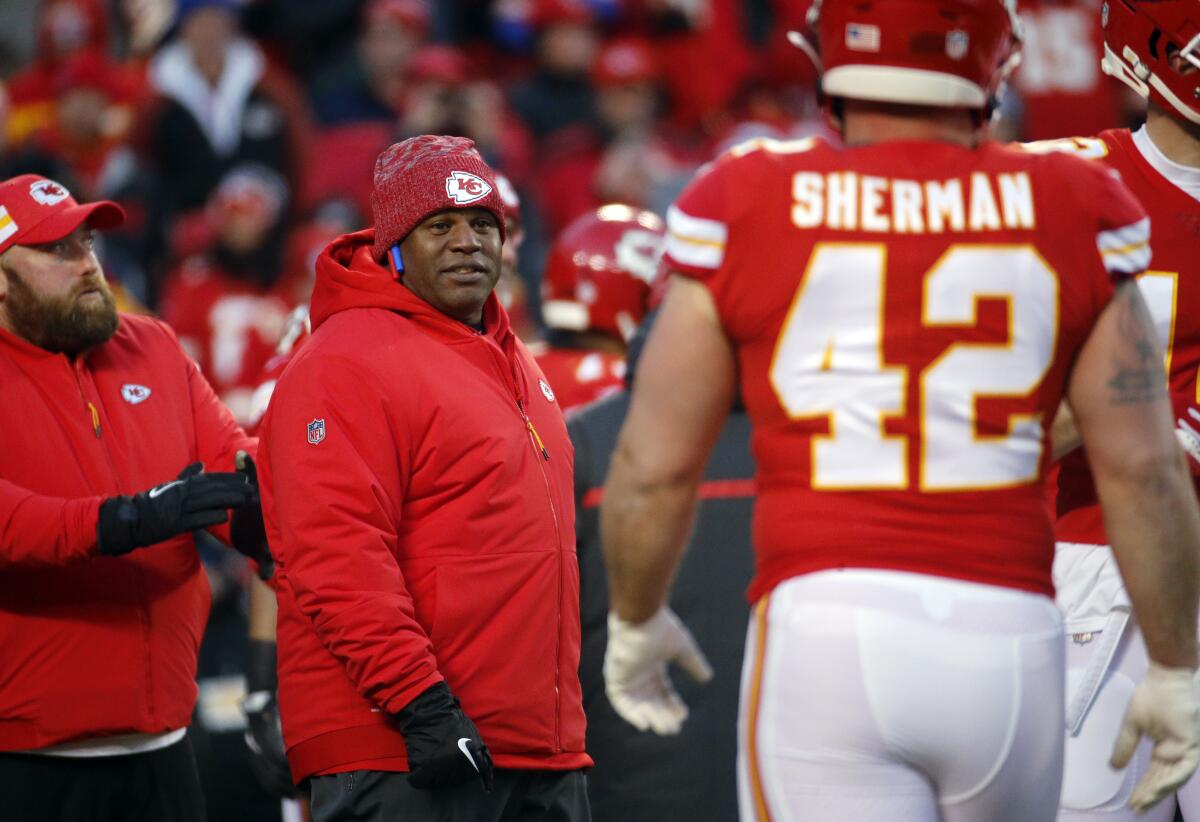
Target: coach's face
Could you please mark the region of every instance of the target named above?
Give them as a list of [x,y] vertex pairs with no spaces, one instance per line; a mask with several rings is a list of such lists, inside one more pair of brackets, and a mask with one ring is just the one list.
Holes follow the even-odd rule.
[[94,250],[92,229],[83,224],[61,240],[37,245],[15,245],[0,255],[0,326],[42,349],[73,356],[112,337],[119,323],[114,296],[104,278]]
[[427,217],[401,242],[400,247],[404,268],[402,282],[415,293],[440,311],[464,323],[477,324],[481,322],[483,306],[496,284],[500,272],[501,234],[496,218],[491,211],[482,208],[446,209]]

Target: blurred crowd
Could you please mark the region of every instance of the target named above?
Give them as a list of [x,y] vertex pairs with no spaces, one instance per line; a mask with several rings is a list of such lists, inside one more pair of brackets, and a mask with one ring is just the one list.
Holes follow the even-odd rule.
[[[126,310],[154,311],[170,322],[227,405],[244,422],[251,421],[255,389],[294,308],[307,303],[316,255],[331,238],[371,224],[369,197],[373,159],[395,140],[424,133],[470,136],[488,162],[511,182],[523,237],[520,260],[501,289],[517,324],[531,338],[541,333],[542,270],[551,244],[574,219],[608,203],[620,203],[661,214],[697,168],[721,150],[750,137],[833,136],[823,118],[808,57],[786,41],[810,0],[145,0],[18,0],[0,14],[0,179],[33,171],[63,182],[79,201],[114,199],[131,217],[120,230],[103,235],[100,256]],[[1001,106],[996,137],[1035,140],[1094,133],[1139,120],[1142,107],[1100,71],[1099,0],[1021,0],[1025,36],[1024,63]],[[244,626],[238,557],[214,550],[211,575],[216,605],[202,662],[202,720],[213,731],[229,730],[242,721],[222,676],[238,677]],[[246,803],[214,801],[211,818],[244,818],[222,808]]]

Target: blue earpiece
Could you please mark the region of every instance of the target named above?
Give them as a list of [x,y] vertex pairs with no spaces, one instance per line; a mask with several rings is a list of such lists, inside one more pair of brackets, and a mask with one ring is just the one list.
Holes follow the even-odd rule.
[[401,275],[404,271],[404,266],[399,246],[398,244],[392,246],[389,251],[391,261],[394,272],[397,276]]

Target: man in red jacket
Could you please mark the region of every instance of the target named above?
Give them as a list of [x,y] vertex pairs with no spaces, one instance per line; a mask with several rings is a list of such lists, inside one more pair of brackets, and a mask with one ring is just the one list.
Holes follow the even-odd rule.
[[[185,734],[195,701],[197,654],[209,607],[209,589],[190,531],[217,526],[235,510],[233,528],[244,536],[259,510],[251,471],[234,472],[236,453],[255,446],[219,402],[167,325],[146,317],[119,314],[93,249],[93,230],[121,224],[123,211],[110,202],[79,205],[62,185],[34,174],[0,182],[0,428],[5,434],[0,456],[0,781],[4,819],[67,822],[198,822],[205,817],[195,763]],[[213,532],[228,539],[228,527]]]
[[263,493],[268,535],[277,552],[279,704],[292,776],[310,783],[313,820],[589,820],[582,769],[592,764],[584,749],[585,722],[577,671],[579,659],[578,567],[574,547],[571,447],[555,397],[494,294],[504,236],[503,207],[493,173],[467,139],[424,135],[391,146],[377,160],[372,197],[377,227],[335,240],[319,258],[312,304],[313,335],[281,375],[263,425]]

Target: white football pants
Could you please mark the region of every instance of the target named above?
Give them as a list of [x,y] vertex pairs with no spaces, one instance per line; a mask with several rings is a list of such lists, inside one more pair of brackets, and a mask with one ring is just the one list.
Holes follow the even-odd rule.
[[790,579],[757,604],[749,629],[741,691],[738,769],[740,816],[746,822],[1048,822],[1055,819],[1062,773],[1064,696],[1063,634],[1060,613],[1050,598],[1005,588],[910,573],[851,569],[816,573]]

